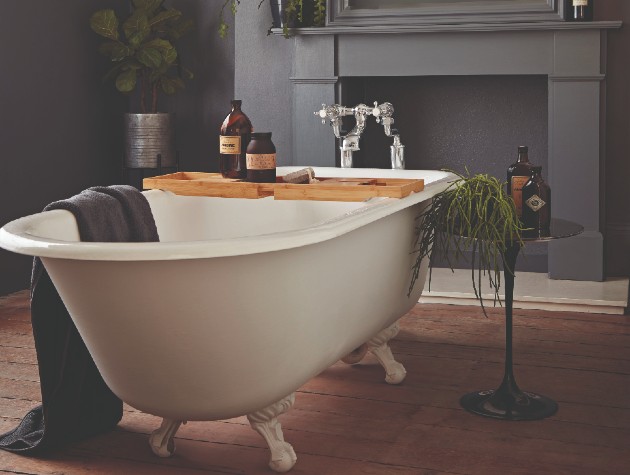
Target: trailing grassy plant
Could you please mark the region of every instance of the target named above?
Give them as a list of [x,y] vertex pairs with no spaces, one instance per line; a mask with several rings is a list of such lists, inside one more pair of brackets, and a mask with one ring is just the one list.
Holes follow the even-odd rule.
[[510,242],[518,241],[522,244],[521,233],[523,229],[518,218],[513,200],[505,193],[505,183],[485,174],[465,175],[455,173],[458,177],[448,188],[434,197],[430,206],[417,217],[416,235],[414,250],[417,255],[412,271],[412,278],[408,293],[410,295],[418,278],[423,259],[429,259],[429,289],[433,264],[431,256],[445,259],[452,271],[452,261],[462,257],[468,261],[467,253],[471,253],[471,277],[474,293],[486,314],[481,289],[482,280],[486,277],[494,295],[494,303],[500,302],[499,293],[501,282],[501,269],[513,273],[515,269],[509,269],[503,260],[503,256]]

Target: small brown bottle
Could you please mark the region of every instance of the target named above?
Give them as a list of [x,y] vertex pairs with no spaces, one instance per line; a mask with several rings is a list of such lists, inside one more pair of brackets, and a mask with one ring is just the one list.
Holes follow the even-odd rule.
[[532,236],[537,237],[549,235],[551,218],[551,192],[550,188],[544,181],[541,174],[542,167],[535,165],[532,169],[532,175],[522,190],[523,208],[522,221],[525,228],[532,228],[524,232],[526,237]]
[[241,110],[241,100],[231,100],[232,110],[223,123],[220,130],[220,153],[219,168],[223,177],[228,178],[239,178],[241,179],[246,177],[246,150],[253,128],[250,120]]
[[526,182],[530,179],[532,166],[528,158],[528,146],[518,146],[518,152],[517,161],[510,166],[507,171],[507,194],[511,196],[515,204],[518,217],[521,218],[523,209],[522,193],[522,189]]
[[272,132],[266,132],[264,133],[252,133],[250,142],[246,151],[246,158],[247,176],[246,181],[260,183],[276,183],[276,148],[271,140]]

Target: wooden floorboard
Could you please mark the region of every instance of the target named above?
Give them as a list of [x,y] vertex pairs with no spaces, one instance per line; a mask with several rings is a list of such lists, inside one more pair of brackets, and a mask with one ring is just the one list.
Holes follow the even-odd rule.
[[[525,422],[498,421],[469,414],[459,406],[459,397],[472,390],[496,388],[502,378],[504,333],[502,308],[490,308],[486,318],[478,307],[418,304],[401,322],[401,332],[391,345],[395,356],[408,370],[407,378],[399,387],[385,384],[383,370],[371,354],[354,367],[338,363],[304,385],[297,394],[295,408],[280,417],[286,439],[294,446],[299,459],[291,473],[309,475],[363,474],[372,475],[504,474],[597,475],[630,473],[630,317],[516,309],[514,317],[514,370],[521,388],[546,395],[560,402],[558,413],[544,420]],[[126,406],[124,416],[116,430],[39,457],[26,457],[0,451],[0,474],[273,474],[267,466],[268,450],[262,438],[250,428],[245,417],[225,421],[189,422],[176,434],[177,452],[171,459],[156,458],[147,445],[147,435],[159,425],[159,419]],[[0,432],[11,430],[40,399],[37,363],[32,336],[27,292],[0,298]]]

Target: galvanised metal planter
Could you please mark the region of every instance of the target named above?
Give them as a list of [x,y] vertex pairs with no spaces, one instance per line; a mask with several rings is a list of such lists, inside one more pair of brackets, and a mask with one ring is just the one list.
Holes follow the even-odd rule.
[[[162,167],[175,167],[177,163],[175,136],[175,113],[150,113],[140,114],[126,113],[124,117],[124,163],[126,168],[158,168],[158,165]],[[161,162],[158,164],[158,153],[161,157]]]

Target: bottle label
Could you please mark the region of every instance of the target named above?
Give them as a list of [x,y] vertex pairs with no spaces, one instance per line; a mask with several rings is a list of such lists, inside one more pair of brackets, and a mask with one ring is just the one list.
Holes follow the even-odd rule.
[[526,205],[535,212],[539,211],[542,207],[546,205],[546,202],[541,198],[538,195],[534,194],[534,195],[527,199],[526,201]]
[[573,0],[573,5],[574,7],[583,6],[588,6],[588,0]]
[[220,154],[241,154],[241,136],[220,136]]
[[511,193],[513,201],[514,201],[518,217],[522,217],[522,205],[523,207],[522,198],[522,188],[530,178],[527,176],[513,176],[511,180]]
[[256,170],[261,170],[276,169],[276,154],[246,154],[246,165],[247,169]]

